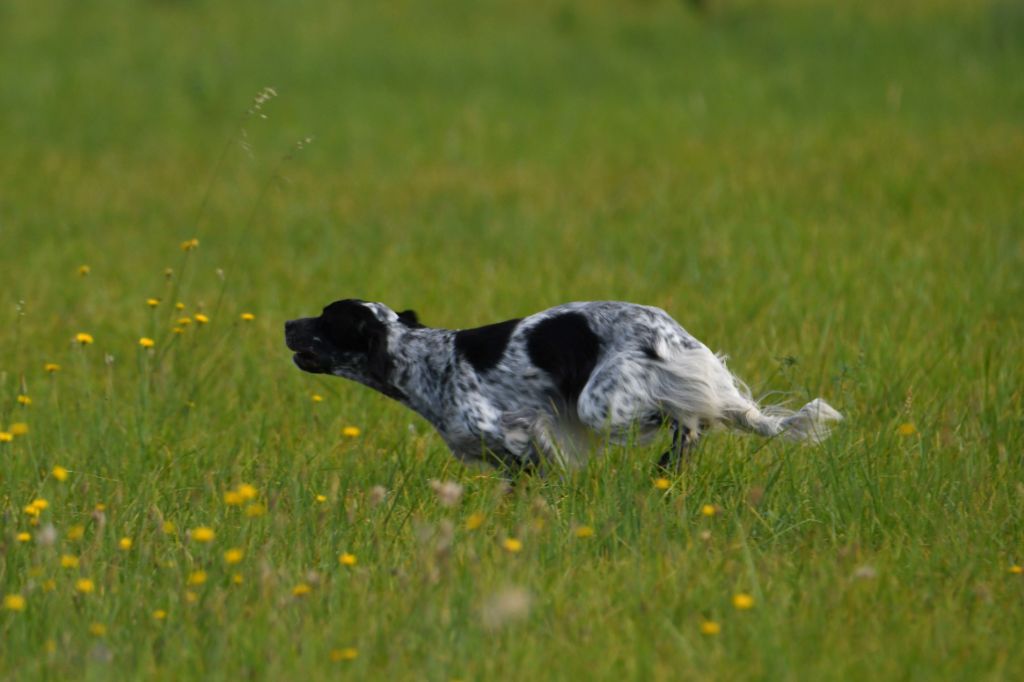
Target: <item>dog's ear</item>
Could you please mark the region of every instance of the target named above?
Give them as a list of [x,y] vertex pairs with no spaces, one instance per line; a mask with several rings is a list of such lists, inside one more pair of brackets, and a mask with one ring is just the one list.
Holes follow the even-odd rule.
[[398,320],[407,327],[414,328],[422,328],[423,326],[419,321],[417,313],[413,310],[409,309],[398,313]]
[[387,331],[384,325],[371,325],[364,331],[368,346],[367,358],[368,372],[375,380],[384,385],[388,385],[393,363],[387,345]]

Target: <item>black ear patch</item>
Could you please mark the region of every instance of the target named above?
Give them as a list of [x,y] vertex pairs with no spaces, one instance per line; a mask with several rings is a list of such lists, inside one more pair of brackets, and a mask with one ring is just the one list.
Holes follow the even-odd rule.
[[335,302],[326,307],[319,319],[318,323],[330,342],[341,352],[365,354],[369,375],[380,383],[387,384],[393,365],[387,346],[387,327],[360,301],[353,298]]
[[367,365],[370,375],[380,383],[384,385],[389,385],[389,379],[394,365],[387,347],[387,331],[383,324],[375,320],[377,326],[366,329],[368,344]]
[[585,386],[596,364],[601,348],[600,339],[590,328],[585,317],[580,313],[568,312],[545,319],[527,332],[527,351],[532,362],[550,375],[566,400],[575,401]]
[[361,301],[354,299],[347,299],[332,303],[324,308],[318,322],[323,334],[339,351],[364,353],[369,351],[370,332],[376,327],[384,327]]
[[513,319],[507,321],[472,329],[458,331],[455,335],[455,348],[473,367],[478,373],[486,371],[496,366],[500,361],[509,342],[510,338],[520,319]]
[[417,313],[413,310],[409,309],[398,313],[398,321],[409,328],[423,328],[423,325],[419,321]]

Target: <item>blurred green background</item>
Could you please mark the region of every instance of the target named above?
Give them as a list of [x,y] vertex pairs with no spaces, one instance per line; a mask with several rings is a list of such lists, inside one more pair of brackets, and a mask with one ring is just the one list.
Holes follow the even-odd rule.
[[[919,271],[857,279],[852,258],[865,254],[893,265],[949,255],[950,276],[1013,245],[1018,231],[1022,108],[1022,10],[1017,2],[712,2],[703,14],[680,2],[288,2],[6,2],[0,12],[2,230],[15,266],[4,268],[2,289],[30,298],[46,295],[21,275],[29,271],[67,272],[87,261],[116,279],[110,306],[159,277],[179,239],[201,236],[213,267],[239,259],[231,293],[277,311],[352,295],[423,308],[427,321],[459,326],[516,315],[571,298],[640,298],[675,309],[684,319],[709,307],[738,311],[741,320],[789,300],[812,279],[837,303],[851,296],[888,299],[893,288],[929,286]],[[240,122],[251,98],[266,85],[281,93],[264,109],[268,119]],[[220,149],[244,127],[252,153],[234,144],[214,177]],[[277,167],[294,142],[309,135],[316,140],[295,159]],[[249,219],[263,183],[276,167],[281,175]],[[737,276],[749,279],[746,296],[724,300]],[[209,189],[212,201],[197,221],[197,209]]]

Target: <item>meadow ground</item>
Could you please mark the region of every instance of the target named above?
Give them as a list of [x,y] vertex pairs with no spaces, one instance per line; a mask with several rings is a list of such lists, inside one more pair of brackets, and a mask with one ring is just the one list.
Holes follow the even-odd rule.
[[[826,3],[795,0],[713,2],[707,17],[670,1],[382,2],[8,1],[0,5],[0,595],[0,679],[637,679],[1020,679],[1024,674],[1024,436],[1022,406],[1024,343],[1024,8],[1013,0]],[[656,485],[650,466],[663,446],[617,448],[575,475],[521,481],[510,494],[492,473],[462,468],[419,418],[363,388],[296,371],[282,342],[282,321],[352,295],[417,309],[427,324],[460,328],[518,316],[570,299],[625,299],[663,306],[732,364],[760,396],[797,403],[822,394],[848,419],[821,448],[714,433],[685,474]],[[456,502],[431,489],[431,478],[463,486]],[[249,102],[267,85],[279,94],[248,115]]]

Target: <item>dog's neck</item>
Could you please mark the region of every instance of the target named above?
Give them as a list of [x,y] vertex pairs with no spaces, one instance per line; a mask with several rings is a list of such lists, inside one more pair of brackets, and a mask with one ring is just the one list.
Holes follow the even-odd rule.
[[453,371],[452,363],[454,338],[454,331],[426,327],[413,329],[398,325],[389,333],[388,348],[393,364],[389,384],[402,396],[395,398],[418,413],[444,433],[444,408],[449,388],[447,379]]

